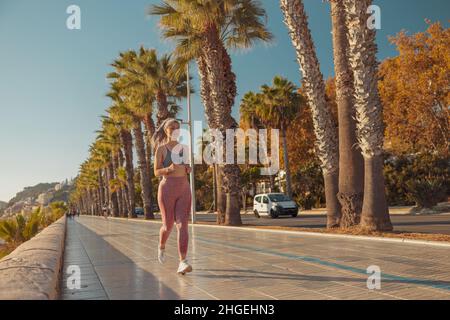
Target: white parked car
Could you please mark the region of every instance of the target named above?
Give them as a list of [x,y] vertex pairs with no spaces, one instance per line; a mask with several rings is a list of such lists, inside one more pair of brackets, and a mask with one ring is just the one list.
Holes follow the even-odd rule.
[[253,210],[256,217],[268,216],[274,219],[280,216],[284,216],[288,215],[293,217],[297,217],[299,212],[299,208],[297,204],[288,196],[284,194],[280,193],[269,193],[267,194],[259,194],[254,197],[254,206]]

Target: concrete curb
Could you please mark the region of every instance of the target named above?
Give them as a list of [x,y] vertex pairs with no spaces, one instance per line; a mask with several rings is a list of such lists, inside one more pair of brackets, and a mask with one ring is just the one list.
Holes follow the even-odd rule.
[[9,255],[0,260],[0,300],[57,300],[59,291],[59,283],[61,271],[64,248],[66,228],[66,218],[65,216],[46,228],[33,238],[21,245]]
[[[194,227],[215,228],[226,228],[233,229],[241,231],[250,230],[254,231],[281,234],[285,234],[307,236],[319,237],[338,238],[342,239],[365,240],[409,244],[424,245],[440,247],[450,247],[450,243],[437,241],[417,240],[401,238],[388,238],[384,237],[362,236],[355,235],[335,234],[310,232],[290,230],[262,229],[261,228],[247,227],[222,226],[212,225],[194,224],[196,225],[190,225]],[[160,221],[142,220],[136,220],[132,219],[122,218],[109,217],[108,219],[127,221],[138,223],[149,223],[160,224]],[[101,217],[90,216],[85,217],[98,218],[105,219]]]

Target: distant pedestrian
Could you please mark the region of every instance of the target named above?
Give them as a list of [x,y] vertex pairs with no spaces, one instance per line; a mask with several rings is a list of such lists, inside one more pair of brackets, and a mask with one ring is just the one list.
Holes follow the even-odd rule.
[[103,215],[106,220],[108,217],[108,208],[106,204],[104,204],[102,208],[103,212]]

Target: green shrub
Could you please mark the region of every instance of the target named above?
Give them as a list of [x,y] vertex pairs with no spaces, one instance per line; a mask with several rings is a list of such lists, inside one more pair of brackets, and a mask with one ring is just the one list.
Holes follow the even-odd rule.
[[448,157],[446,157],[430,154],[419,154],[417,155],[403,155],[399,156],[387,155],[385,162],[384,172],[386,184],[386,192],[389,205],[412,205],[416,204],[420,207],[427,207],[436,205],[438,202],[445,201],[450,190],[450,165]]
[[417,180],[410,181],[406,184],[409,191],[408,197],[420,208],[432,208],[438,204],[441,201],[446,198],[445,181],[441,178],[427,178],[429,179]]
[[15,248],[7,245],[0,245],[0,259],[1,259],[11,253],[14,249]]
[[31,214],[27,216],[20,214],[8,219],[0,220],[0,238],[6,242],[9,248],[14,248],[32,238],[43,229],[59,219],[64,215],[67,210],[67,208],[64,202],[55,202],[50,204],[49,208],[45,210],[37,209]]
[[325,205],[325,201],[324,182],[321,168],[318,163],[313,162],[302,167],[292,175],[292,185],[294,200],[305,210],[309,210],[313,207],[321,207]]
[[23,242],[27,241],[33,237],[39,232],[40,222],[40,217],[38,212],[35,212],[27,218],[22,215],[18,215],[13,218],[8,219],[0,221],[0,237],[9,244],[17,245]]
[[65,203],[63,202],[54,202],[50,204],[50,214],[51,222],[50,224],[60,219],[65,213],[68,209]]

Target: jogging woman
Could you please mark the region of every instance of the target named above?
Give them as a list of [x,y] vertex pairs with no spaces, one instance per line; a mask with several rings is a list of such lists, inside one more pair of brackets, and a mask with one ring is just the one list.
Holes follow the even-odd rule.
[[178,273],[183,275],[192,271],[192,266],[188,263],[187,258],[188,242],[189,238],[188,229],[188,222],[191,205],[191,193],[189,184],[186,176],[191,172],[191,168],[188,164],[188,150],[186,146],[181,145],[178,141],[179,135],[180,123],[174,119],[166,119],[153,135],[152,142],[156,151],[155,158],[154,172],[157,177],[163,177],[158,188],[158,202],[161,212],[162,222],[162,226],[160,230],[160,235],[158,251],[158,259],[161,264],[165,263],[165,250],[167,241],[175,223],[176,223],[178,234],[178,250],[180,262],[179,264]]

